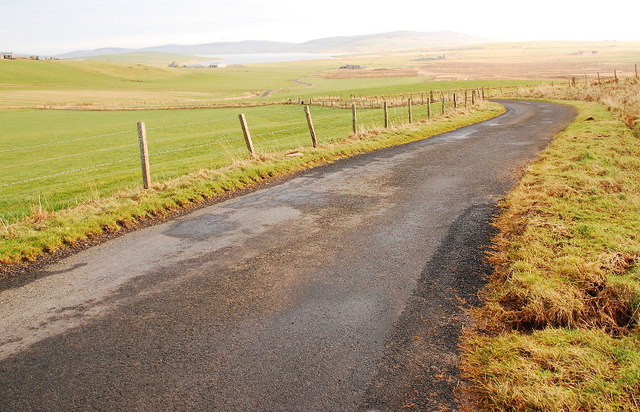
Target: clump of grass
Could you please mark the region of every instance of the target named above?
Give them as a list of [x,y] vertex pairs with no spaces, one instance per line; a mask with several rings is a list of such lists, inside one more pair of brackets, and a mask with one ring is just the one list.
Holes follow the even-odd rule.
[[496,270],[483,294],[484,306],[477,310],[478,330],[468,335],[464,344],[465,354],[462,367],[471,383],[468,389],[483,410],[637,410],[640,386],[640,352],[638,323],[640,311],[640,141],[618,117],[620,112],[596,103],[574,102],[579,114],[576,120],[552,142],[537,162],[529,167],[520,183],[502,202],[503,212],[495,222],[499,232],[494,241],[495,250],[489,256]]
[[600,330],[547,329],[530,335],[511,332],[492,338],[475,336],[467,343],[477,348],[466,359],[466,369],[473,371],[480,370],[484,371],[483,375],[472,373],[470,378],[475,390],[475,402],[479,410],[554,411],[607,411],[638,410],[640,406],[640,341],[637,336],[630,336],[623,339],[615,339]]
[[373,130],[321,145],[317,149],[299,148],[300,156],[286,156],[287,151],[264,154],[255,159],[238,160],[231,165],[216,170],[204,169],[180,177],[155,184],[149,190],[133,189],[121,191],[112,196],[90,200],[69,208],[55,211],[40,211],[22,221],[0,227],[0,264],[9,265],[22,261],[28,262],[48,253],[83,242],[90,238],[132,227],[150,219],[158,219],[179,209],[200,203],[207,199],[228,193],[272,177],[290,174],[360,153],[415,141],[494,117],[504,112],[503,106],[488,102],[476,107],[462,110],[432,121],[423,121],[410,126],[385,130]]

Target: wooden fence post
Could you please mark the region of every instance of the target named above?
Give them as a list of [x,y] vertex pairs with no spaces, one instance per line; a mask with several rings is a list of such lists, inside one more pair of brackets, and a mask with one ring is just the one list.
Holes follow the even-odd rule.
[[637,80],[638,76],[638,66],[639,65],[635,64],[635,77]]
[[442,105],[441,110],[441,114],[444,115],[445,115],[445,100],[444,95],[445,94],[441,93],[441,103]]
[[137,127],[139,140],[140,154],[141,159],[142,173],[143,185],[144,189],[149,189],[151,182],[150,170],[147,140],[145,122],[138,122]]
[[618,82],[617,70],[615,68],[614,70],[614,78],[615,82]]
[[352,125],[353,133],[356,134],[357,134],[357,110],[356,105],[354,102],[352,105]]
[[467,108],[468,104],[468,92],[465,88],[464,95],[464,107]]
[[317,146],[317,139],[315,131],[309,106],[305,106],[304,110],[305,112],[307,122],[310,134],[312,141],[312,145],[315,149]]
[[475,99],[476,93],[475,89],[473,89],[471,95],[471,103],[473,107],[475,104]]
[[597,80],[599,85],[601,82],[600,78],[600,74],[601,73],[597,72]]
[[252,140],[249,129],[247,124],[245,115],[243,114],[239,114],[239,118],[245,141],[248,150],[251,156],[255,157],[255,152]]
[[455,92],[453,94],[453,108],[456,109],[457,109],[457,96]]
[[384,127],[387,128],[389,127],[389,121],[388,104],[386,100],[383,102],[384,116]]
[[486,100],[485,95],[485,89],[483,86],[481,89],[481,97],[484,102]]
[[410,125],[413,121],[412,110],[412,97],[409,97],[408,102],[408,121]]
[[427,119],[430,120],[431,118],[431,101],[430,97],[427,101],[426,106],[427,104]]

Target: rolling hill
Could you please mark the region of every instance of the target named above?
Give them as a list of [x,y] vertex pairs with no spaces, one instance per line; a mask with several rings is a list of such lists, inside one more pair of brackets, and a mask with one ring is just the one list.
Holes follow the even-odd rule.
[[427,48],[459,46],[477,43],[485,41],[485,39],[465,34],[447,31],[433,32],[399,31],[395,32],[355,36],[345,36],[325,38],[313,40],[302,43],[293,43],[249,40],[238,42],[223,42],[192,45],[177,45],[173,44],[137,49],[109,48],[75,51],[55,56],[59,58],[86,58],[96,56],[146,52],[163,53],[171,53],[194,56],[224,54],[251,53],[298,53],[302,52],[335,53],[385,52]]

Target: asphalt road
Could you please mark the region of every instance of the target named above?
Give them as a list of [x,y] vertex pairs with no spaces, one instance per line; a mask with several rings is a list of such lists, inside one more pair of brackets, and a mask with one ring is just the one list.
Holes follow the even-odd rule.
[[386,410],[428,410],[457,407],[452,392],[458,384],[457,345],[460,327],[469,322],[461,308],[473,304],[487,269],[481,256],[492,232],[487,222],[495,211],[496,200],[515,183],[518,169],[531,159],[576,115],[569,107],[543,103],[504,101],[508,113],[491,121],[406,145],[363,155],[304,173],[290,180],[200,210],[173,221],[130,233],[75,255],[45,269],[26,284],[0,284],[0,411],[148,410],[297,411]]

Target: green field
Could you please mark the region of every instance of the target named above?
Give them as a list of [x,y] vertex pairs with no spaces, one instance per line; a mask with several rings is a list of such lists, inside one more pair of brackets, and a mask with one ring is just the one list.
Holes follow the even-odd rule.
[[[4,125],[0,138],[0,149],[3,159],[0,169],[0,218],[7,224],[27,217],[36,208],[58,210],[86,200],[109,195],[117,191],[140,184],[140,165],[136,121],[144,121],[147,128],[153,181],[163,181],[204,168],[217,169],[248,156],[238,119],[239,109],[216,109],[212,110],[105,111],[7,110],[0,112],[0,124]],[[242,110],[246,115],[256,150],[260,153],[269,153],[309,146],[311,142],[302,105],[283,105],[248,108]],[[311,107],[319,142],[324,143],[345,138],[352,130],[351,110],[325,107]],[[383,127],[383,112],[379,109],[359,110],[359,130]],[[391,126],[408,121],[406,107],[395,107],[390,109]],[[413,110],[415,119],[426,119],[426,106],[415,105]],[[440,104],[433,104],[433,111],[439,113]]]

